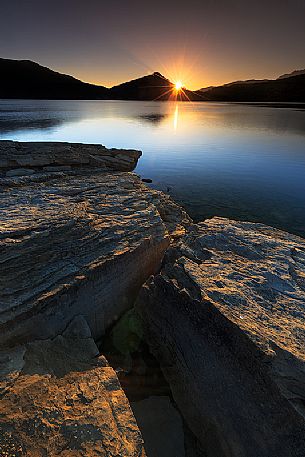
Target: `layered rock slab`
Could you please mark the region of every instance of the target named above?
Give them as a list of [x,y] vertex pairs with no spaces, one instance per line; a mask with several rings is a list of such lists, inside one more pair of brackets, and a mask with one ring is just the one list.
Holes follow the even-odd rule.
[[78,171],[70,174],[58,173],[38,174],[34,181],[32,176],[11,179],[2,178],[0,221],[0,263],[1,267],[0,284],[0,342],[4,345],[14,345],[28,341],[56,336],[76,314],[83,314],[88,322],[94,338],[99,338],[105,330],[120,314],[131,306],[143,282],[160,267],[164,252],[169,243],[170,235],[183,231],[181,224],[184,213],[163,194],[149,189],[133,173],[89,171]]
[[77,316],[63,333],[52,340],[37,341],[5,353],[10,362],[11,369],[2,374],[2,385],[0,425],[0,456],[31,457],[69,457],[145,457],[142,438],[127,400],[114,371],[103,357],[97,358],[98,350],[91,336],[89,328],[83,316]]
[[305,240],[262,225],[214,218],[192,228],[189,234],[175,247],[168,250],[161,272],[146,283],[141,290],[136,306],[144,327],[144,334],[153,352],[160,362],[164,373],[171,387],[174,398],[190,428],[199,440],[208,457],[301,457],[305,455],[305,351],[304,347],[305,313]]
[[69,143],[61,142],[26,142],[6,141],[4,140],[0,142],[0,172],[9,176],[14,176],[31,174],[41,170],[48,171],[66,171],[70,169],[82,167],[82,168],[91,167],[121,171],[133,171],[142,152],[136,150],[116,149],[115,148],[109,149],[102,145],[94,144]]

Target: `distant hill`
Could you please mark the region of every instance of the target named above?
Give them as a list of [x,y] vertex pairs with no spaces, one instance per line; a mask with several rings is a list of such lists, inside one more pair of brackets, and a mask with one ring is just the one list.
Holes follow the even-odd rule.
[[223,101],[246,102],[305,102],[305,74],[300,74],[295,76],[291,76],[274,80],[262,80],[238,82],[212,88],[201,92],[205,100],[210,101]]
[[305,69],[301,70],[296,70],[290,73],[286,74],[284,74],[278,77],[277,79],[282,79],[287,78],[292,76],[303,75],[305,74]]
[[203,88],[200,89],[200,92],[205,92],[209,90],[213,89],[217,87],[226,87],[238,84],[252,84],[264,82],[269,81],[268,79],[259,80],[253,79],[249,79],[251,80],[241,80],[235,81],[228,83],[223,84],[225,85],[219,86],[210,86]]
[[174,86],[171,82],[158,72],[120,84],[109,89],[110,94],[110,98],[114,99],[137,100],[152,100],[156,99],[161,100],[167,100],[169,95],[172,91]]
[[70,76],[56,72],[29,60],[22,60],[0,59],[0,98],[45,99],[102,99],[107,98],[108,93],[108,89],[102,86],[97,86],[83,82]]
[[154,72],[154,73],[140,78],[129,81],[113,87],[109,91],[111,99],[132,100],[158,100],[165,101],[170,99],[173,100],[177,99],[186,101],[187,99],[194,100],[201,99],[195,93],[184,88],[181,92],[177,94],[174,89],[175,85],[171,81],[166,78],[159,72]]

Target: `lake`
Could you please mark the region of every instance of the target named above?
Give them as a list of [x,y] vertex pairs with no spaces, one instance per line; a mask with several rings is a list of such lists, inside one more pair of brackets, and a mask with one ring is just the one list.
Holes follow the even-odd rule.
[[103,144],[108,147],[133,148],[143,150],[143,155],[136,170],[142,177],[154,180],[152,186],[169,193],[177,201],[182,204],[196,221],[216,215],[236,219],[262,222],[300,235],[305,237],[305,110],[295,108],[223,103],[130,102],[124,101],[56,101],[0,100],[0,139],[9,139],[23,141],[65,141]]

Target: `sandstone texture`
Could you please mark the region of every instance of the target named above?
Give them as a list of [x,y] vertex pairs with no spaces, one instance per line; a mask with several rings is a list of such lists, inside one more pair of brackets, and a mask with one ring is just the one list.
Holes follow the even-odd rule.
[[189,233],[179,242],[167,251],[161,272],[148,280],[141,290],[136,305],[143,327],[143,332],[171,387],[173,396],[189,427],[197,437],[207,457],[303,457],[305,453],[305,348],[304,344],[305,326],[305,240],[260,224],[213,218],[190,228]]
[[98,350],[91,336],[90,330],[82,315],[74,319],[63,333],[52,340],[37,341],[2,354],[2,359],[6,358],[6,367],[10,366],[10,372],[3,370],[0,374],[1,388],[0,441],[0,457],[89,457],[145,457],[142,438],[128,402],[113,369],[108,364],[104,357],[97,358]]
[[[38,172],[34,175],[0,179],[1,204],[0,215],[0,263],[1,267],[0,284],[0,345],[14,346],[28,341],[53,337],[62,332],[73,317],[80,314],[84,315],[95,339],[101,337],[107,327],[132,305],[143,282],[160,267],[164,252],[170,241],[170,236],[178,236],[184,231],[183,222],[188,216],[164,194],[147,188],[135,174],[105,169],[75,167],[71,172]],[[41,146],[37,144],[31,154],[30,167],[35,156],[34,151]],[[6,153],[0,156],[1,163],[5,162]],[[7,151],[0,141],[0,151]],[[47,147],[43,144],[42,151]]]

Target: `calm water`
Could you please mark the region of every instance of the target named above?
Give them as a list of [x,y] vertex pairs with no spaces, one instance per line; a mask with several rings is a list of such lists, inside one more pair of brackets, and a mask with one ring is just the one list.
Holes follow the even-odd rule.
[[113,101],[2,101],[0,103],[0,139],[10,139],[26,141],[63,141],[101,143],[109,147],[135,148],[144,151],[136,171],[143,177],[153,179],[153,186],[166,191],[186,207],[191,216],[198,220],[216,215],[239,219],[263,222],[305,236],[305,111],[298,109],[265,107],[236,104],[214,103],[129,102]]

